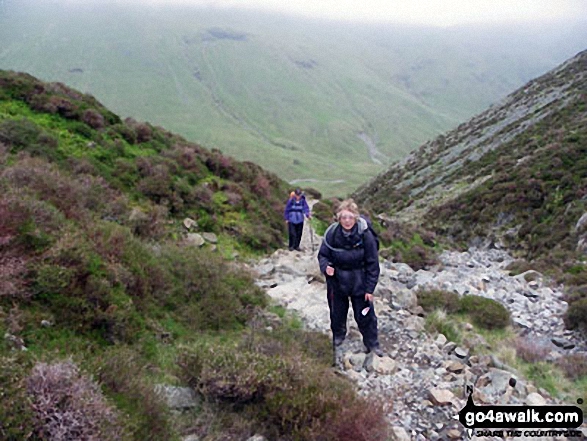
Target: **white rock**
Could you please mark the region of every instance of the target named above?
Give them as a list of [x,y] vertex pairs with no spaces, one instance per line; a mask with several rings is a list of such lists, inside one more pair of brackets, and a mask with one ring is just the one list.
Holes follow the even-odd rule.
[[449,390],[445,389],[431,389],[427,392],[430,399],[434,404],[442,406],[452,404],[452,401],[456,398],[453,393]]
[[546,405],[546,400],[539,393],[533,392],[528,395],[525,400],[525,404],[532,406]]

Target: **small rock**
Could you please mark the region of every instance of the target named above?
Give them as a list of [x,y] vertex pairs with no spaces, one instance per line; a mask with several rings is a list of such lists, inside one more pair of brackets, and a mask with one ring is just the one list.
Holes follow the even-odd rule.
[[533,392],[528,395],[525,400],[525,403],[530,406],[537,406],[544,405],[546,404],[546,400],[539,393]]
[[451,361],[446,368],[447,371],[452,373],[459,374],[463,372],[463,371],[466,367],[465,365],[457,361]]
[[438,347],[441,348],[446,344],[447,340],[446,336],[443,334],[439,334],[436,339],[435,342]]
[[199,247],[203,246],[205,244],[205,240],[204,239],[200,234],[196,233],[188,233],[186,237],[186,242],[190,245],[194,246]]
[[193,228],[197,228],[198,226],[197,222],[194,220],[190,218],[186,218],[183,220],[183,224],[184,226],[188,231],[192,229]]
[[461,432],[457,429],[451,429],[447,431],[447,436],[451,439],[461,439]]
[[181,410],[196,407],[199,403],[198,397],[193,389],[184,387],[178,387],[160,384],[155,386],[155,392],[166,400],[168,407],[175,410]]
[[560,347],[567,350],[571,349],[575,347],[575,344],[567,340],[560,338],[555,337],[551,339],[552,343],[559,347]]
[[[255,268],[255,270],[259,278],[264,278],[269,276],[275,271],[275,267],[272,263],[269,263],[262,265]],[[277,284],[274,285],[277,286]]]
[[247,439],[247,441],[267,441],[267,438],[261,435],[256,434],[256,435],[253,436]]
[[381,375],[389,375],[393,374],[396,370],[396,362],[389,357],[385,356],[380,358],[381,357],[376,356],[371,353],[367,357],[365,361],[365,369],[369,372],[376,372]]
[[450,390],[442,389],[431,389],[427,392],[432,402],[437,405],[450,405],[455,398],[454,394]]
[[410,441],[410,437],[404,428],[399,426],[393,426],[392,429],[393,432],[397,441]]
[[457,344],[453,342],[449,342],[441,349],[446,353],[451,353],[456,349],[457,345]]
[[454,351],[455,355],[460,358],[463,359],[465,359],[468,355],[469,354],[468,350],[464,349],[460,347],[456,347]]
[[202,237],[208,242],[213,244],[217,244],[218,243],[218,239],[216,235],[216,234],[209,232],[204,232],[203,234],[202,232]]

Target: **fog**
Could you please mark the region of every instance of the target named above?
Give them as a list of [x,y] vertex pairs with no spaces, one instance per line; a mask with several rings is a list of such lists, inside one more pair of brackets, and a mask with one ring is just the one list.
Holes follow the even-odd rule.
[[266,11],[315,18],[324,18],[336,20],[366,22],[388,22],[447,27],[455,25],[470,24],[534,23],[567,20],[587,19],[587,3],[583,0],[443,0],[324,0],[298,0],[294,2],[285,2],[281,0],[112,0],[99,1],[93,0],[60,0],[72,3],[89,3],[94,2],[101,5],[131,3],[144,5],[149,4],[160,6],[183,5],[204,6],[225,9],[233,8]]

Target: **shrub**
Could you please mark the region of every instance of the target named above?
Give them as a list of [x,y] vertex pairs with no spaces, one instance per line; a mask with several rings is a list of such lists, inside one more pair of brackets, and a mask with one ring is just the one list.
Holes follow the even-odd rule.
[[544,361],[550,352],[550,348],[546,344],[538,342],[533,339],[531,340],[523,337],[519,337],[514,340],[514,347],[516,351],[517,356],[526,362],[531,363],[535,363],[540,361]]
[[510,323],[510,315],[508,310],[500,303],[492,299],[473,295],[464,295],[460,301],[460,311],[470,315],[473,323],[485,329],[503,329]]
[[566,355],[561,358],[557,360],[556,364],[561,368],[563,372],[566,377],[572,380],[578,380],[586,376],[587,376],[587,357],[583,354],[578,353],[574,354]]
[[416,292],[418,304],[427,312],[431,312],[435,310],[443,310],[449,313],[456,313],[460,308],[460,301],[459,296],[457,293],[440,290],[432,290],[420,289]]
[[119,417],[114,409],[106,400],[97,384],[80,372],[77,366],[70,361],[66,361],[52,364],[38,363],[33,367],[31,374],[26,378],[26,389],[30,397],[34,411],[34,428],[33,433],[40,438],[55,440],[86,439],[120,440],[123,435],[118,423]]
[[121,346],[111,347],[95,361],[94,369],[98,372],[97,379],[108,394],[124,398],[119,401],[119,407],[123,408],[129,414],[125,424],[128,431],[132,433],[134,439],[156,439],[164,440],[173,439],[173,431],[169,419],[169,411],[165,404],[155,390],[153,385],[147,382],[149,365],[137,352],[129,347]]
[[204,330],[237,329],[246,323],[247,317],[246,309],[249,305],[254,306],[265,306],[267,301],[265,293],[254,284],[250,275],[240,272],[224,263],[220,257],[209,252],[191,247],[178,248],[174,247],[166,247],[161,250],[159,263],[170,278],[170,286],[164,291],[160,292],[160,302],[169,308],[177,311],[190,325],[192,329]]
[[30,120],[25,118],[15,120],[9,119],[0,121],[0,142],[1,142],[11,147],[11,152],[14,153],[24,150],[35,156],[43,156],[49,158],[56,158],[56,148],[58,144],[57,138],[47,132]]
[[37,200],[21,194],[7,192],[0,196],[0,238],[5,241],[4,245],[8,245],[13,240],[12,245],[22,247],[27,251],[33,252],[41,251],[51,244],[65,222],[64,216],[48,202]]
[[136,132],[133,127],[126,124],[116,124],[109,127],[107,131],[113,138],[120,136],[127,142],[132,145],[136,144],[137,140],[137,136]]
[[103,115],[97,111],[93,109],[88,109],[83,112],[81,120],[89,126],[94,129],[102,129],[105,125],[105,121]]
[[416,271],[422,269],[429,268],[438,262],[436,255],[433,251],[419,244],[411,244],[407,246],[399,248],[395,252],[393,260],[396,262],[403,262],[407,264]]
[[4,171],[3,176],[10,185],[33,193],[46,204],[55,206],[69,218],[82,219],[91,211],[101,214],[101,210],[115,200],[120,198],[107,184],[102,178],[86,175],[74,178],[62,171],[56,166],[38,158],[25,158]]
[[327,367],[317,367],[303,358],[287,355],[276,357],[248,351],[237,351],[235,347],[208,348],[201,346],[184,351],[181,355],[179,364],[186,380],[206,397],[218,403],[222,408],[247,415],[270,439],[319,439],[327,441],[354,440],[374,440],[387,439],[387,426],[381,406],[358,397],[346,381],[336,377]]
[[312,209],[312,213],[313,219],[319,221],[318,225],[316,229],[316,233],[323,235],[327,227],[334,221],[335,217],[334,210],[330,201],[319,201],[315,203]]
[[27,261],[24,257],[18,256],[11,256],[0,252],[0,298],[4,296],[16,299],[26,299],[30,298],[30,292],[27,288],[26,278],[27,270]]
[[19,352],[9,357],[0,357],[0,438],[6,440],[15,440],[24,439],[27,435],[32,433],[34,428],[34,416],[26,390],[24,383],[25,377],[30,368],[30,363],[23,353]]
[[587,324],[587,298],[582,298],[570,304],[565,315],[564,320],[567,327],[571,329],[585,328]]

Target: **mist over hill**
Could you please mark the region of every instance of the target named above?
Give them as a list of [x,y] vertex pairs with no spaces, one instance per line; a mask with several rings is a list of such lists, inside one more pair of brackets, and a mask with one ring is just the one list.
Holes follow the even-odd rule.
[[318,188],[328,194],[342,195],[349,192],[419,145],[462,122],[532,78],[547,71],[582,48],[587,28],[579,23],[563,23],[533,28],[486,27],[436,28],[340,23],[250,12],[181,7],[126,6],[53,2],[4,1],[0,10],[0,68],[28,72],[46,81],[60,81],[93,95],[118,114],[158,124],[210,148],[216,148],[239,159],[254,161],[289,181]]

